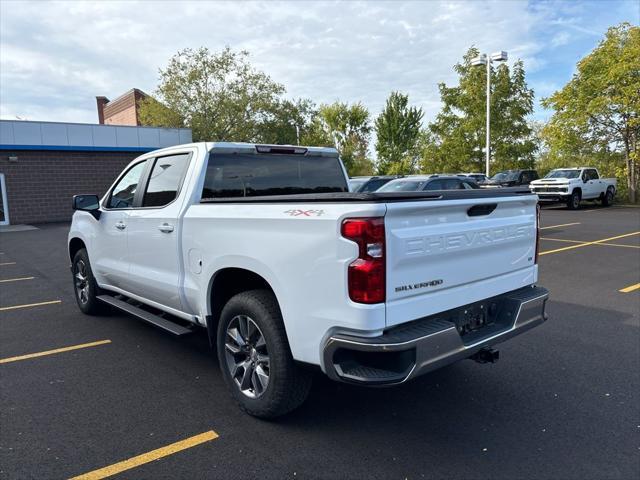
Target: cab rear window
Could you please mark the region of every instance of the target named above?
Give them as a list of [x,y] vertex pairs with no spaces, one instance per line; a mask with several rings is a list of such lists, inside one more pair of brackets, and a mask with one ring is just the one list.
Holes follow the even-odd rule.
[[309,155],[281,154],[212,154],[209,159],[201,199],[285,195],[319,193],[331,193],[348,192],[348,185],[338,158]]

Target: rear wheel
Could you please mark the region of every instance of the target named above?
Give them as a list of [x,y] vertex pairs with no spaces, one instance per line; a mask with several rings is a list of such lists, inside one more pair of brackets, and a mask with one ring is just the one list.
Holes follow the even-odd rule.
[[72,270],[75,295],[78,306],[83,313],[91,315],[97,315],[105,312],[106,306],[96,298],[102,293],[96,282],[92,272],[88,256],[86,249],[80,249],[75,255],[72,262]]
[[279,308],[273,294],[265,290],[253,290],[238,294],[231,298],[222,310],[217,333],[217,343],[218,357],[224,380],[241,409],[253,416],[264,418],[272,418],[288,413],[303,403],[307,396],[311,385],[311,375],[296,365],[291,354]]
[[610,206],[613,202],[614,195],[612,189],[608,189],[607,191],[602,198],[602,205],[605,206]]
[[575,210],[579,208],[581,199],[581,195],[579,191],[574,191],[569,198],[567,202],[567,207],[572,210]]

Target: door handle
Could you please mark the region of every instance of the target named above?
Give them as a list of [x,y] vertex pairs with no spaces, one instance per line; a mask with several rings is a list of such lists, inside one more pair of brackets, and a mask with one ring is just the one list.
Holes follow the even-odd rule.
[[174,231],[174,226],[167,223],[164,223],[160,225],[159,224],[158,228],[161,232],[168,233],[170,233]]
[[120,230],[124,230],[126,228],[126,224],[123,222],[121,221],[117,223],[116,222],[115,227]]

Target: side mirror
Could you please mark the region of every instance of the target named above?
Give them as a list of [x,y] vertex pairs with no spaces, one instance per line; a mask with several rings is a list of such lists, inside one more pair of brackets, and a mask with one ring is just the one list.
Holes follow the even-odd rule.
[[72,204],[73,210],[81,211],[85,211],[89,213],[97,220],[100,218],[101,211],[100,210],[100,201],[98,195],[75,195],[73,198],[73,202]]

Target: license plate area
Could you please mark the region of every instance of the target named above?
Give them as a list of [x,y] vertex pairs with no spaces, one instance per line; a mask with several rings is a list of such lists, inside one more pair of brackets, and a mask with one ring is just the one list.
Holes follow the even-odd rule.
[[454,323],[459,334],[464,344],[472,344],[506,330],[512,327],[516,316],[519,303],[512,299],[501,296],[465,306],[451,312],[448,320]]
[[495,323],[496,316],[495,314],[496,304],[492,303],[488,305],[482,304],[476,304],[459,311],[454,321],[459,334],[463,336],[479,330],[484,327]]

